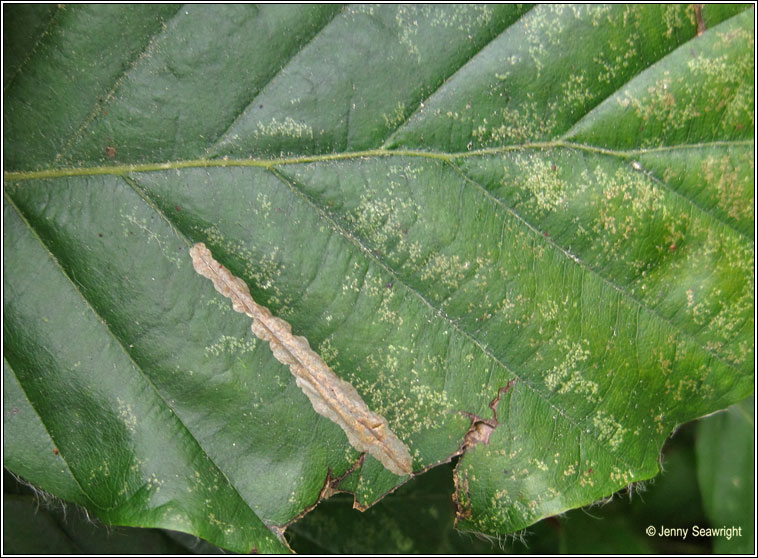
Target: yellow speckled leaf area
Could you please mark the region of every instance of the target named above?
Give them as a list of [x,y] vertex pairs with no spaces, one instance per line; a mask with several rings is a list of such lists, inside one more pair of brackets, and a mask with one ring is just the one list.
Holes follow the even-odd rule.
[[[6,468],[44,490],[85,507],[108,524],[162,527],[191,533],[237,553],[286,551],[286,528],[337,490],[353,492],[356,507],[366,509],[415,475],[455,458],[457,527],[499,536],[601,498],[659,473],[659,449],[677,425],[724,408],[752,393],[754,377],[754,27],[750,6],[624,5],[239,5],[143,5],[10,6],[5,79],[4,289],[6,406],[19,410],[4,417]],[[234,301],[234,307],[196,274],[198,270]]]

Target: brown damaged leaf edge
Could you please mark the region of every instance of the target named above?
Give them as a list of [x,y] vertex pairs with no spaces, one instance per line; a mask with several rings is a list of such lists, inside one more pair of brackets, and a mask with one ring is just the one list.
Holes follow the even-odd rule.
[[[512,390],[517,379],[512,379],[504,386],[499,389],[494,399],[490,402],[489,406],[493,414],[493,419],[484,419],[476,415],[463,412],[472,419],[472,424],[464,439],[464,443],[458,453],[462,454],[479,444],[488,445],[492,433],[499,424],[497,413],[497,409],[502,396]],[[456,509],[456,516],[455,523],[471,516],[471,510],[468,477],[466,473],[462,477],[455,473],[453,477],[455,487],[453,498]]]
[[[281,537],[284,537],[285,531],[293,524],[300,520],[312,511],[323,501],[338,493],[351,493],[348,491],[342,490],[338,488],[341,482],[357,470],[363,465],[365,458],[365,453],[362,453],[356,461],[352,464],[350,468],[341,475],[336,477],[333,476],[331,468],[328,469],[326,478],[323,486],[316,500],[310,505],[304,508],[300,513],[293,517],[283,525],[270,527]],[[354,509],[360,509],[354,503]]]
[[[451,462],[455,457],[460,456],[480,444],[488,445],[491,435],[499,424],[497,409],[503,396],[511,391],[517,382],[516,378],[509,380],[506,385],[499,388],[495,396],[489,404],[494,418],[486,419],[473,413],[461,410],[455,411],[471,418],[471,423],[458,450],[442,460],[431,464],[415,472],[414,476],[420,475],[440,465]],[[341,480],[345,478],[363,462],[356,464],[346,473],[338,479],[333,479],[328,475],[327,480],[321,494],[325,498],[319,498],[319,502],[337,492],[344,492],[336,488]],[[364,512],[381,499],[397,490],[403,484],[399,484],[377,498],[374,502],[364,506],[356,499],[353,504],[353,508]],[[454,491],[453,498],[458,515],[466,515],[460,511],[465,510]]]
[[464,439],[464,444],[460,453],[478,444],[482,443],[486,445],[489,444],[489,439],[492,433],[498,425],[497,407],[503,394],[508,393],[516,382],[513,378],[504,386],[499,389],[495,398],[490,402],[489,406],[493,413],[493,419],[484,419],[476,415],[465,412],[462,412],[472,419],[472,424]]
[[292,334],[290,325],[285,321],[272,315],[270,311],[254,301],[246,284],[213,258],[209,249],[202,243],[197,243],[190,250],[194,268],[201,275],[211,280],[218,292],[232,300],[234,310],[253,318],[252,331],[258,338],[268,342],[275,358],[289,367],[296,380],[297,384],[306,395],[317,413],[333,421],[342,428],[352,446],[361,452],[366,452],[381,462],[383,466],[393,473],[402,476],[412,474],[412,459],[408,447],[390,430],[387,420],[370,409],[353,386],[337,376],[310,346],[306,338]]

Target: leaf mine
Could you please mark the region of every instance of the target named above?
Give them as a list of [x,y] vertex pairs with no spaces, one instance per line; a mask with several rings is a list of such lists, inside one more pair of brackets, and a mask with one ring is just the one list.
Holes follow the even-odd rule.
[[245,282],[214,259],[209,249],[202,243],[197,243],[190,250],[194,268],[201,275],[211,280],[218,292],[232,300],[234,310],[254,318],[250,329],[259,338],[268,342],[275,358],[289,367],[296,380],[297,384],[306,395],[317,413],[333,421],[342,428],[352,446],[361,452],[366,452],[380,461],[385,468],[397,475],[407,475],[412,473],[412,459],[408,447],[390,430],[387,420],[370,409],[353,386],[336,375],[316,352],[311,349],[307,338],[293,335],[289,323],[272,315],[270,311],[254,301]]

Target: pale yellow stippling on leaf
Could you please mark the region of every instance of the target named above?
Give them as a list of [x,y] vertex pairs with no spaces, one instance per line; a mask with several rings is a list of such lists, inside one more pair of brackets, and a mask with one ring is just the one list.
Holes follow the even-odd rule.
[[307,396],[316,412],[338,424],[343,430],[352,446],[359,451],[368,453],[382,463],[390,471],[398,475],[412,474],[412,459],[408,447],[390,430],[387,420],[370,409],[353,386],[336,375],[316,352],[312,350],[306,338],[292,334],[290,325],[285,321],[272,315],[270,311],[253,300],[246,284],[213,258],[209,249],[202,243],[197,243],[190,250],[194,267],[197,272],[212,281],[216,290],[232,300],[234,310],[253,318],[252,331],[258,338],[268,342],[276,359],[289,367],[298,385]]

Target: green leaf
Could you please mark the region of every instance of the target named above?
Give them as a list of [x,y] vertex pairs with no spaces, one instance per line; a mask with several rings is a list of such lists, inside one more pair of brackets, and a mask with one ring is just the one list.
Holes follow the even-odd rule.
[[[703,7],[701,37],[695,12],[687,6],[498,6],[84,5],[48,7],[4,5],[6,36],[4,190],[4,381],[7,391],[5,465],[37,487],[82,505],[108,524],[162,527],[192,533],[231,551],[286,551],[283,531],[335,488],[350,489],[363,509],[405,481],[368,456],[362,461],[339,427],[315,412],[287,369],[250,332],[250,323],[193,271],[187,248],[202,240],[223,264],[248,284],[255,300],[289,322],[410,448],[417,474],[464,452],[455,472],[458,527],[500,535],[597,499],[657,473],[659,448],[676,425],[725,407],[752,394],[754,370],[753,13],[749,6]],[[464,445],[473,420],[486,444]]]
[[755,466],[754,461],[754,401],[752,397],[730,407],[726,411],[704,419],[698,424],[697,447],[698,480],[703,499],[704,506],[710,522],[709,528],[713,530],[713,552],[723,554],[749,554],[754,552],[754,510],[753,503]]

